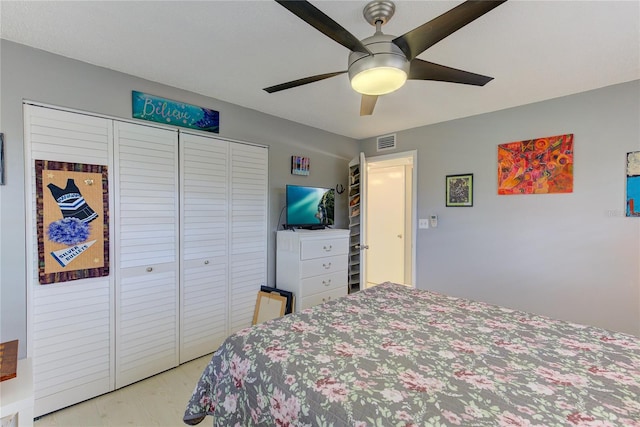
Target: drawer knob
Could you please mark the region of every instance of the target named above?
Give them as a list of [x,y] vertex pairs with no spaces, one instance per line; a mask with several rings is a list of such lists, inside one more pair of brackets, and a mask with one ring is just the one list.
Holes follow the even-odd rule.
[[329,279],[325,281],[324,279],[322,282],[325,287],[326,286],[330,286],[331,283],[331,279]]
[[209,263],[209,260],[205,260],[204,263],[206,265],[210,264]]
[[153,270],[153,268],[151,267],[147,267],[146,270],[148,272],[152,272]]
[[326,246],[327,245],[323,246],[323,248],[326,252],[330,252],[332,249],[332,245]]
[[325,263],[322,264],[325,269],[330,269],[331,267],[331,262],[327,263],[329,264],[323,264]]

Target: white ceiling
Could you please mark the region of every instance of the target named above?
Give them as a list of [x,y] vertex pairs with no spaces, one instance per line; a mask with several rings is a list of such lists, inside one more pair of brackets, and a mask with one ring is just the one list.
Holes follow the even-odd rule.
[[[48,1],[42,2],[1,0],[0,5],[0,29],[2,38],[201,94],[273,115],[357,139],[507,108],[632,80],[640,79],[640,1],[538,1],[510,0],[425,51],[418,58],[496,78],[483,87],[428,81],[411,81],[394,93],[379,98],[373,116],[359,117],[360,96],[351,89],[346,74],[304,86],[268,95],[262,88],[308,76],[347,69],[348,50],[319,32],[273,1]],[[396,14],[382,30],[387,34],[400,35],[456,6],[461,1],[396,1]],[[314,1],[313,4],[361,40],[373,34],[374,28],[363,20],[362,10],[367,1]]]

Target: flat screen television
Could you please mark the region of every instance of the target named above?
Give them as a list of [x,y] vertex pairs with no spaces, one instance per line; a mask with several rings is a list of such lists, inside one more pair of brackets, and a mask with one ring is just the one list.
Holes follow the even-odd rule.
[[286,185],[286,226],[289,228],[323,228],[334,225],[334,203],[335,191],[332,189],[308,186]]

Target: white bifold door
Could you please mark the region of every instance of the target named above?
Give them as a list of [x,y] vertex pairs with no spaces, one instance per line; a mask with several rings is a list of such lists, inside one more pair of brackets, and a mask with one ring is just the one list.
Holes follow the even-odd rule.
[[182,296],[180,354],[181,363],[214,351],[225,338],[228,328],[228,267],[229,263],[228,248],[228,220],[229,216],[228,167],[229,144],[225,141],[188,134],[181,134],[181,164],[182,172],[181,189],[182,245],[181,254],[183,266],[182,271]]
[[180,133],[181,182],[181,304],[180,363],[214,351],[229,334],[251,324],[259,284],[266,283],[268,164],[268,150],[264,147],[232,142],[216,138],[186,133]]
[[114,122],[115,174],[117,178],[115,215],[114,219],[116,234],[116,389],[178,365],[179,295],[178,278],[179,256],[178,142],[178,133],[175,131],[121,122]]
[[[38,222],[43,215],[37,211],[36,177],[34,164],[36,160],[82,164],[110,166],[112,155],[112,120],[29,105],[24,105],[25,167],[27,171],[25,191],[27,202],[26,218],[28,319],[27,354],[33,358],[35,417],[113,390],[114,384],[114,349],[113,316],[114,281],[112,276],[99,277],[45,284],[39,283]],[[52,197],[44,187],[42,197]],[[113,190],[113,180],[109,178],[109,191]],[[113,199],[110,194],[108,201],[111,207]],[[54,175],[62,172],[45,172]]]

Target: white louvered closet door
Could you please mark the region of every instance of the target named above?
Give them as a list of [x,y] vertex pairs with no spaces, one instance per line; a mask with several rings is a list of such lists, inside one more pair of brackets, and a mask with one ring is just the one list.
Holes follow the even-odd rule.
[[115,121],[114,126],[114,142],[117,181],[116,192],[117,213],[115,219],[116,227],[116,387],[118,388],[178,365],[178,329],[179,325],[178,300],[178,223],[179,219],[178,196],[178,137],[175,131]]
[[[114,385],[112,324],[113,306],[112,294],[113,280],[109,276],[43,285],[39,285],[38,272],[37,222],[34,159],[111,166],[111,151],[112,129],[110,120],[25,104],[24,113],[27,181],[26,192],[30,208],[27,212],[27,239],[28,279],[30,307],[28,354],[33,358],[35,404],[34,415],[39,416],[112,390]],[[109,187],[113,188],[113,174],[108,169]],[[94,210],[101,212],[101,206]]]
[[267,270],[267,237],[268,187],[268,148],[236,143],[230,145],[230,285],[230,332],[232,333],[251,325],[254,312],[257,294],[262,284],[266,284]]
[[181,250],[182,268],[181,293],[180,362],[182,363],[215,351],[227,335],[228,299],[228,211],[229,207],[228,184],[228,158],[229,142],[186,133],[180,134],[181,182]]

